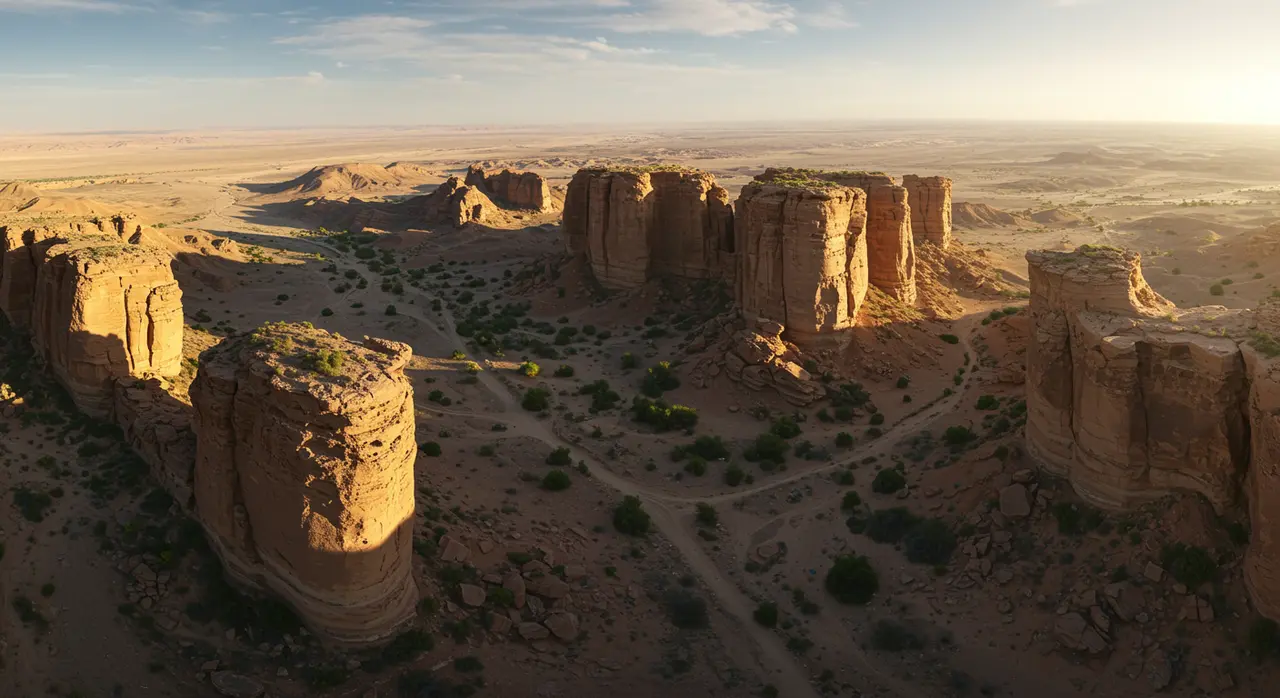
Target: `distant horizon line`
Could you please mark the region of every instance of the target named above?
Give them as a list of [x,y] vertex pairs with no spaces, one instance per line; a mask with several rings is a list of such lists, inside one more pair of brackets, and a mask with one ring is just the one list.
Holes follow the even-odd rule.
[[405,131],[439,129],[466,131],[572,130],[576,128],[611,129],[744,126],[851,125],[872,125],[883,127],[922,125],[954,125],[1003,124],[1023,126],[1140,126],[1280,129],[1280,122],[1180,121],[1162,121],[1142,119],[1125,120],[1069,119],[1027,119],[964,117],[949,118],[919,117],[892,117],[854,118],[741,119],[668,121],[610,121],[499,123],[453,123],[447,122],[412,124],[395,123],[354,125],[319,125],[203,126],[119,129],[58,130],[51,131],[21,130],[0,132],[0,138],[32,136],[158,135],[195,132],[370,131]]

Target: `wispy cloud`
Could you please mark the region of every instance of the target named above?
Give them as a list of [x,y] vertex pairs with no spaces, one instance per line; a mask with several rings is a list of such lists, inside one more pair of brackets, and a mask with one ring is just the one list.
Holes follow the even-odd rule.
[[802,14],[799,19],[800,23],[819,29],[846,29],[859,27],[859,23],[851,18],[845,5],[839,2],[828,2],[817,11]]
[[796,21],[799,13],[790,5],[757,0],[650,0],[631,12],[610,14],[596,20],[600,26],[622,33],[654,33],[661,32],[694,33],[706,36],[730,36],[770,30],[793,32],[797,30]]
[[145,9],[136,5],[108,0],[0,0],[0,12],[6,11],[25,12],[29,13],[58,11],[81,12],[94,12],[117,13],[133,10]]

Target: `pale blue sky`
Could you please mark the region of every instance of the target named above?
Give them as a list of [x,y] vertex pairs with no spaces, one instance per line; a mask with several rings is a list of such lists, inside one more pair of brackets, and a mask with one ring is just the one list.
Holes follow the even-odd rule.
[[812,119],[947,119],[1122,120],[1280,124],[1280,0],[364,0],[0,0],[0,43],[7,57],[0,67],[0,132],[26,131],[278,126],[665,122]]

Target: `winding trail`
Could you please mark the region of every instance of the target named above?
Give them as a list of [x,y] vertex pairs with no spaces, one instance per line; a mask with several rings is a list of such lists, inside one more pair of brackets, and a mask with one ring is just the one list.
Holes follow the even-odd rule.
[[[641,498],[656,530],[672,544],[708,591],[716,597],[722,610],[734,619],[740,632],[752,639],[768,679],[786,698],[819,698],[801,657],[791,654],[778,634],[754,622],[755,601],[742,592],[705,551],[692,527],[694,506],[698,503],[727,504],[762,494],[823,473],[827,473],[873,455],[885,455],[905,436],[915,434],[956,408],[964,398],[973,374],[972,362],[954,393],[896,424],[874,442],[844,459],[755,486],[713,496],[685,497],[660,491],[628,480],[601,463],[598,456],[555,434],[544,421],[521,408],[511,388],[489,370],[477,374],[479,383],[499,402],[501,409],[491,414],[476,414],[430,407],[426,411],[458,417],[502,421],[521,435],[531,437],[551,447],[567,447],[575,461],[586,462],[593,479],[623,495]],[[902,698],[925,698],[919,689],[883,672],[863,651],[836,618],[819,619],[825,642],[839,643],[855,657],[859,674]],[[418,302],[398,306],[400,315],[410,317],[460,351],[467,349],[464,339],[458,335],[453,317],[446,311],[434,319],[425,312],[438,297],[417,289],[405,289]],[[214,218],[230,232],[271,235],[259,230],[246,231],[246,223],[227,214],[239,204],[229,190],[223,190],[230,202],[209,212],[202,220]],[[325,252],[331,262],[355,268],[341,251],[318,240],[278,236],[296,245]],[[972,318],[961,321],[957,330],[964,351],[974,357],[969,340],[975,325]],[[828,506],[826,502],[815,502],[805,510]],[[372,288],[359,295],[372,295]]]

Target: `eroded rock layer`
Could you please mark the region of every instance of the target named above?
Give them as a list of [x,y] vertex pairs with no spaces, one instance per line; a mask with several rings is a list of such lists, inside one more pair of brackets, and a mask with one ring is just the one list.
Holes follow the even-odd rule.
[[1280,619],[1280,515],[1280,374],[1277,364],[1280,329],[1280,302],[1268,300],[1256,311],[1208,307],[1180,310],[1146,286],[1138,254],[1101,246],[1084,246],[1073,252],[1028,252],[1031,282],[1030,343],[1027,352],[1027,449],[1047,470],[1066,477],[1079,495],[1098,506],[1121,509],[1177,491],[1199,492],[1221,513],[1247,499],[1252,533],[1244,574],[1256,607],[1266,616]]
[[541,175],[533,172],[516,172],[505,168],[498,171],[488,171],[474,164],[468,170],[465,182],[468,186],[476,187],[490,197],[504,202],[516,208],[534,210],[540,212],[550,211],[553,207],[553,199],[546,181]]
[[[483,223],[491,218],[497,212],[497,208],[484,192],[477,187],[465,185],[459,177],[451,177],[430,194],[413,198],[405,202],[404,209],[411,219],[420,224],[430,225],[449,224],[460,228],[468,223]],[[367,221],[362,221],[362,227],[378,227]]]
[[568,252],[587,256],[596,281],[608,289],[637,288],[653,277],[670,276],[689,279],[734,278],[734,219],[727,192],[717,185],[712,175],[694,170],[581,169],[569,184],[565,202],[564,231]]
[[272,590],[289,602],[312,631],[333,642],[359,647],[389,638],[414,616],[417,594],[411,573],[412,520],[414,512],[415,425],[411,385],[402,372],[412,354],[407,345],[370,338],[360,345],[305,325],[266,325],[252,334],[231,338],[205,353],[191,390],[196,440],[195,496],[202,523],[232,578],[248,588]]
[[866,241],[870,284],[903,303],[913,305],[917,300],[916,271],[916,260],[907,190],[895,185],[880,185],[868,189]]
[[742,266],[737,298],[748,321],[772,321],[786,326],[790,338],[800,341],[839,336],[852,327],[867,291],[865,231],[858,226],[866,219],[866,195],[861,191],[819,180],[784,179],[752,183],[743,188],[737,207],[736,231],[741,241]]
[[82,411],[105,420],[112,415],[115,379],[178,375],[181,367],[183,321],[180,290],[171,270],[169,256],[161,250],[142,246],[122,244],[109,237],[88,235],[43,247],[39,262],[31,318],[32,343]]
[[905,175],[902,184],[908,191],[912,217],[912,227],[917,242],[934,244],[945,250],[950,246],[952,230],[952,180],[945,177],[920,177],[916,175]]

